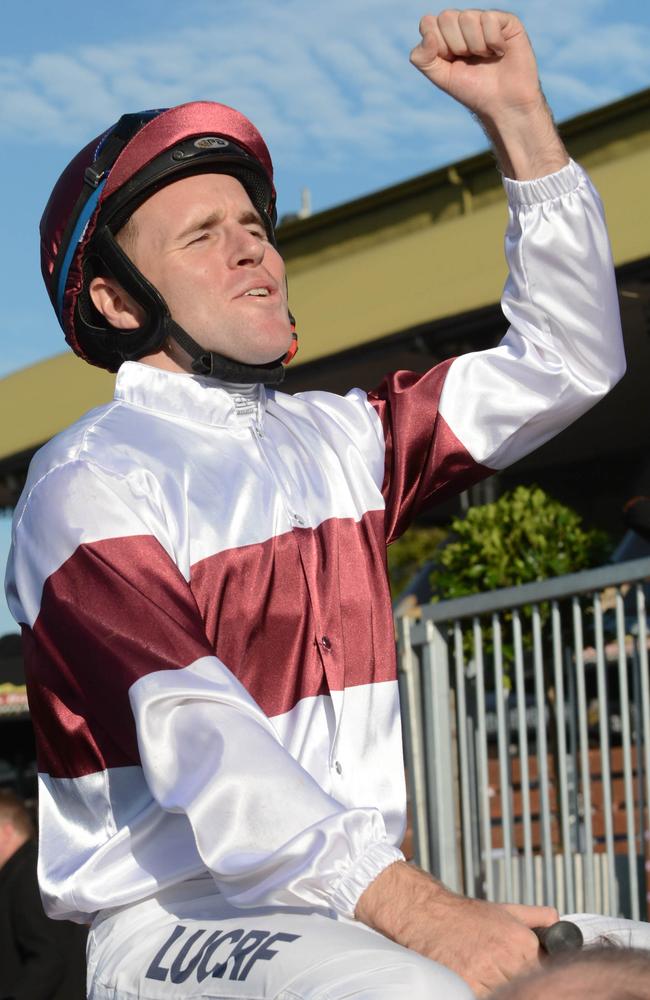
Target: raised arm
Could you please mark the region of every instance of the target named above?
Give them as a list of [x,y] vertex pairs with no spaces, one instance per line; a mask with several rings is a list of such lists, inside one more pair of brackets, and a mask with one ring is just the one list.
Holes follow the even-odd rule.
[[[509,274],[500,305],[510,327],[498,347],[462,355],[423,374],[397,373],[368,397],[382,424],[387,456],[384,491],[387,507],[386,534],[389,541],[398,536],[423,507],[511,464],[549,440],[603,398],[624,374],[625,364],[615,275],[601,201],[584,171],[567,157],[540,90],[535,60],[527,37],[518,19],[502,12],[448,11],[435,18],[427,15],[421,22],[422,41],[410,57],[428,78],[477,113],[494,143],[505,177],[509,216],[505,245]],[[431,297],[435,301],[436,289],[432,280]]]
[[[452,485],[504,467],[543,443],[600,399],[623,374],[624,362],[614,274],[601,205],[585,173],[571,163],[556,132],[539,85],[535,57],[519,19],[504,12],[470,10],[423,17],[420,27],[422,41],[411,53],[412,63],[438,86],[476,114],[494,145],[509,199],[510,217],[506,243],[510,274],[501,304],[511,327],[498,348],[462,356],[420,377],[397,376],[369,397],[382,422],[388,457],[384,489],[387,505],[387,537],[396,537],[418,510]],[[399,942],[458,971],[481,997],[537,960],[538,943],[530,928],[551,923],[558,915],[550,908],[508,906],[461,898],[419,870],[398,862],[381,873],[358,901],[356,917]]]

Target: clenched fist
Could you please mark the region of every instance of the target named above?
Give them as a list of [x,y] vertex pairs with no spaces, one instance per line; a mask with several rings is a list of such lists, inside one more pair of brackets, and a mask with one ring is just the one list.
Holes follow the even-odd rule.
[[471,10],[446,10],[436,16],[426,15],[420,21],[421,42],[411,52],[411,62],[436,85],[482,118],[492,119],[504,112],[540,106],[543,101],[538,79],[537,65],[529,39],[519,19],[511,14],[494,10]]
[[435,85],[465,106],[478,117],[493,144],[503,172],[517,179],[531,179],[561,169],[569,160],[557,134],[539,84],[536,60],[526,32],[517,16],[502,11],[470,9],[466,10],[446,10],[435,16],[426,14],[420,21],[421,42],[411,51],[410,61]]

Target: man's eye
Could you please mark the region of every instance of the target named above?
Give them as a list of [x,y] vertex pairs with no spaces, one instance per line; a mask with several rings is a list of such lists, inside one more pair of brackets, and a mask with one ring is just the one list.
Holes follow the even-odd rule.
[[193,244],[202,242],[208,239],[210,234],[208,232],[204,232],[190,240],[188,245],[193,245]]

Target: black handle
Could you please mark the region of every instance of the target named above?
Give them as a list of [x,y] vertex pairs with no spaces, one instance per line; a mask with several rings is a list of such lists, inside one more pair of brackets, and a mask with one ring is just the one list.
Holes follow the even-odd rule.
[[577,951],[583,947],[583,936],[579,926],[569,921],[561,920],[547,927],[539,927],[533,929],[539,940],[541,946],[549,956],[571,951]]

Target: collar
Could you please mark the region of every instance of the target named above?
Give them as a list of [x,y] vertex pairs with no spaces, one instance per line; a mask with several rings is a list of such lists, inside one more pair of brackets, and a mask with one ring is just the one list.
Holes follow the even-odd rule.
[[149,365],[131,361],[122,364],[117,374],[114,398],[118,401],[172,417],[215,426],[235,428],[243,426],[261,425],[266,405],[266,391],[262,384],[234,384],[199,375],[171,372]]

